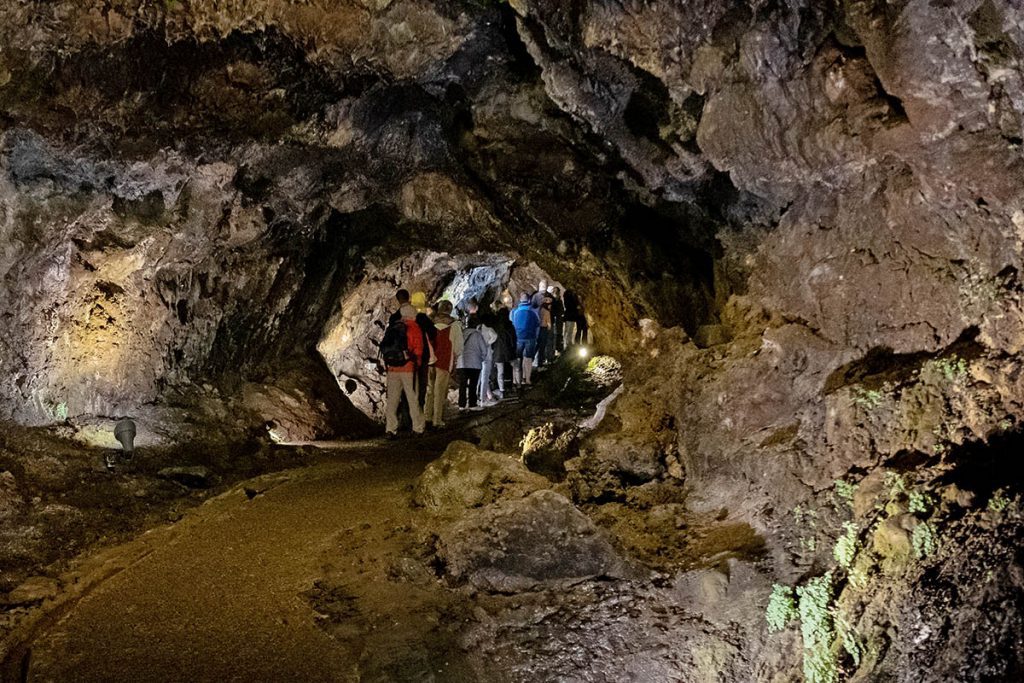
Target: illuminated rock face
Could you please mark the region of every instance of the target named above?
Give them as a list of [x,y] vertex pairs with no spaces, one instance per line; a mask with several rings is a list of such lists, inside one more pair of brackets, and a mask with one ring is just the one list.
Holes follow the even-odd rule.
[[[344,394],[348,378],[357,381],[351,398],[373,414],[372,380],[340,356],[347,302],[395,262],[415,252],[514,254],[584,294],[600,345],[624,359],[627,388],[609,412],[616,433],[596,435],[583,460],[610,463],[635,452],[690,488],[689,507],[708,513],[721,508],[765,536],[775,578],[786,583],[831,564],[838,517],[809,526],[793,509],[826,510],[833,482],[900,468],[938,496],[994,438],[1010,439],[1024,418],[1024,392],[1016,359],[1024,347],[1024,94],[1024,13],[1010,0],[930,2],[635,2],[519,0],[510,3],[393,1],[207,3],[33,1],[0,6],[0,415],[28,424],[79,423],[144,412],[172,440],[201,424],[227,422],[232,435],[274,419],[296,438],[348,432],[360,418]],[[901,635],[875,671],[910,680],[943,643]],[[934,632],[940,617],[904,602],[899,617],[914,633]],[[727,666],[741,680],[766,655],[756,650]],[[759,612],[744,615],[750,642],[761,642]],[[972,484],[980,505],[998,487],[985,478]],[[896,601],[920,586],[907,567]],[[369,297],[376,312],[393,281]],[[956,679],[950,654],[941,663],[947,680]],[[1017,487],[1005,463],[992,471]],[[942,591],[928,585],[930,604],[941,604]],[[961,539],[977,531],[969,525],[950,532]],[[985,556],[1007,557],[998,543]]]

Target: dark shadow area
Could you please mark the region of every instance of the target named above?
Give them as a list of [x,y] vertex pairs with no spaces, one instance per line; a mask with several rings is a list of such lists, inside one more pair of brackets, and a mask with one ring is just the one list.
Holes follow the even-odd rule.
[[[121,152],[145,155],[163,146],[186,142],[198,134],[228,142],[272,138],[315,113],[350,89],[360,89],[361,83],[356,77],[342,82],[307,60],[303,48],[273,28],[255,32],[234,31],[219,41],[195,42],[188,40],[169,43],[161,31],[140,31],[115,49],[90,47],[60,59],[54,66],[54,73],[35,86],[38,90],[30,100],[86,90],[96,98],[78,103],[75,119],[103,128],[114,128],[124,124],[116,135]],[[117,102],[133,101],[131,108],[117,108]],[[71,130],[86,135],[85,128]]]
[[904,353],[895,353],[892,349],[884,347],[871,348],[862,358],[850,362],[833,371],[826,380],[823,393],[827,395],[852,384],[860,384],[869,389],[878,389],[884,384],[898,386],[914,380],[922,365],[930,360],[936,359],[959,358],[970,360],[980,357],[985,349],[976,339],[979,333],[978,327],[972,326],[966,329],[957,340],[937,353],[926,352]]
[[1018,426],[1012,429],[992,435],[987,442],[973,441],[951,448],[943,460],[954,468],[942,480],[974,493],[979,497],[981,505],[987,503],[997,490],[1004,489],[1011,495],[1024,492],[1024,429]]
[[664,325],[681,324],[688,334],[693,335],[700,325],[717,322],[714,258],[710,251],[694,244],[687,234],[694,226],[675,216],[671,216],[638,204],[626,206],[615,240],[617,260],[623,265],[621,276],[643,293],[645,299],[653,308],[652,313]]

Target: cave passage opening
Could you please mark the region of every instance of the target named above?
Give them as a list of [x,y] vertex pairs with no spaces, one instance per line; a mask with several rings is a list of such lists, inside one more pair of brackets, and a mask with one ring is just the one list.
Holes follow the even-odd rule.
[[414,294],[422,291],[428,306],[445,299],[453,304],[455,317],[466,318],[471,301],[475,300],[481,312],[499,313],[501,307],[512,307],[523,292],[533,294],[542,282],[565,291],[563,284],[534,262],[514,253],[502,252],[481,252],[469,254],[452,254],[421,249],[381,267],[369,268],[360,283],[348,291],[325,326],[316,348],[344,393],[354,406],[368,416],[379,421],[383,419],[386,378],[378,362],[378,345],[384,334],[389,315],[395,310],[395,293],[401,287]]

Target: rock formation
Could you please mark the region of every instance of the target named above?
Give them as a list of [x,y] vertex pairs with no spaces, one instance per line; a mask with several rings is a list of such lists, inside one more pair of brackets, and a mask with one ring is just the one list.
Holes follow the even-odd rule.
[[[695,600],[693,622],[673,623],[693,660],[681,670],[659,660],[645,671],[715,680],[778,680],[802,669],[808,680],[1011,680],[1024,669],[1021,627],[1020,435],[1024,396],[1019,355],[1024,348],[1024,11],[1011,0],[825,0],[579,0],[350,0],[207,2],[203,0],[24,0],[0,6],[0,418],[29,426],[69,424],[80,433],[128,415],[139,423],[139,444],[238,440],[271,420],[295,440],[359,433],[375,409],[366,370],[345,366],[332,339],[351,309],[377,313],[382,299],[374,279],[415,253],[449,254],[453,273],[480,251],[530,263],[584,294],[598,345],[623,361],[625,390],[567,468],[566,493],[577,506],[627,500],[633,488],[671,479],[685,487],[687,511],[744,525],[764,539],[764,558],[718,567],[734,610]],[[779,586],[773,606],[786,631],[770,634],[763,619],[771,582]],[[8,477],[0,487],[0,515],[25,503]],[[793,608],[818,639],[794,634]]]

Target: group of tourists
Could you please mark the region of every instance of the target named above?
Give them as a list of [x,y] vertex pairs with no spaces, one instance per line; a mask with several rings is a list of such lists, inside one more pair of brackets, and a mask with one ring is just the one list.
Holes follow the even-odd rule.
[[390,316],[380,347],[380,358],[387,371],[386,394],[386,433],[389,438],[397,438],[400,411],[406,405],[413,433],[419,434],[430,428],[444,428],[449,389],[453,375],[457,381],[459,409],[477,411],[519,393],[523,387],[531,385],[533,369],[551,362],[572,344],[589,344],[589,330],[582,300],[568,289],[563,296],[559,288],[541,281],[536,292],[523,292],[514,308],[512,295],[506,292],[490,311],[482,312],[477,299],[470,299],[456,318],[453,303],[445,299],[429,306],[424,292],[410,293],[403,288],[396,293],[397,310]]

